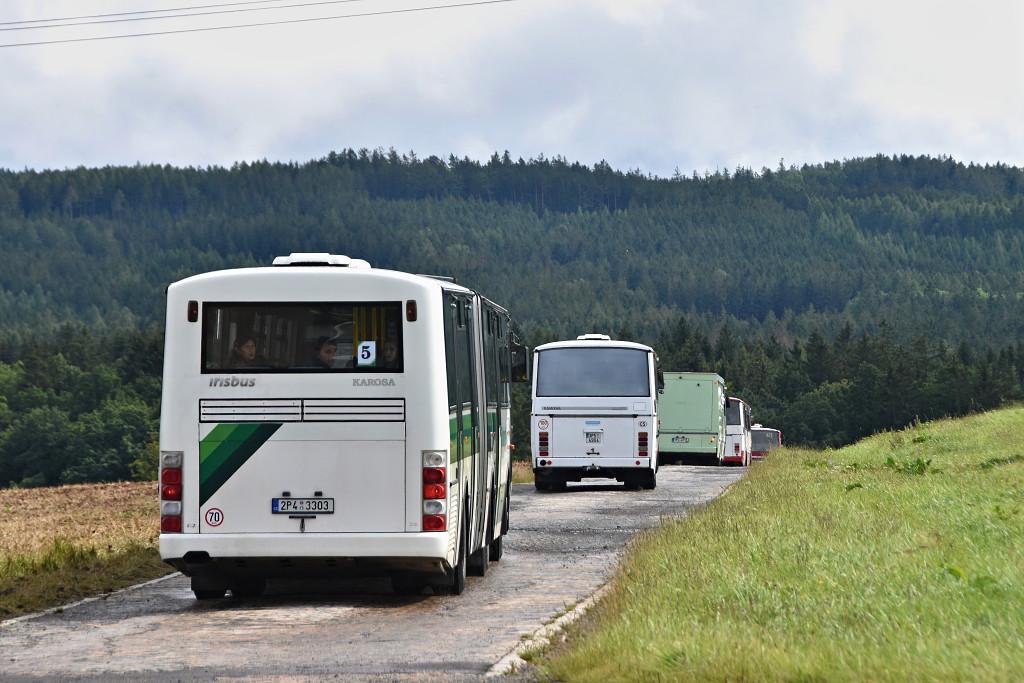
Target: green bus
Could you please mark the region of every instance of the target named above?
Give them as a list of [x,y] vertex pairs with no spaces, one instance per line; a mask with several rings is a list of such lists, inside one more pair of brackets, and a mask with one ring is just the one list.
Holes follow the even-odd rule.
[[658,401],[660,426],[658,440],[661,463],[679,462],[685,457],[697,456],[706,459],[714,459],[715,464],[720,464],[724,455],[726,416],[726,388],[724,379],[716,373],[684,372],[666,372],[664,374],[665,388]]

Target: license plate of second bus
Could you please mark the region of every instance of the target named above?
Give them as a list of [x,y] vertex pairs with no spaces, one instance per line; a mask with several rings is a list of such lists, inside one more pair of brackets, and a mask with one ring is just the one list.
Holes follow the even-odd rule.
[[589,444],[597,444],[601,443],[602,432],[586,432],[586,442]]
[[334,514],[334,498],[314,497],[316,498],[272,498],[272,513],[277,514]]

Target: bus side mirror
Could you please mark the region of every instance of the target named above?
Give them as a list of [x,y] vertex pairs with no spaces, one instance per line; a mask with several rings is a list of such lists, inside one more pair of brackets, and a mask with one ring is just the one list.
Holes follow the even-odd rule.
[[510,342],[511,362],[511,381],[518,383],[530,381],[529,360],[529,349],[514,340]]
[[665,389],[665,383],[663,371],[659,369],[656,376],[656,386],[658,393],[663,393]]

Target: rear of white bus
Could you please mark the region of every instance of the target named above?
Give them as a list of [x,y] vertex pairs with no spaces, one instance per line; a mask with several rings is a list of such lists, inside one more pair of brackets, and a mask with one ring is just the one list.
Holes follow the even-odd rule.
[[726,406],[726,440],[724,453],[721,460],[721,464],[733,464],[743,466],[749,466],[751,458],[751,419],[749,406],[742,400],[734,397],[729,397]]
[[451,472],[443,334],[440,316],[422,313],[441,308],[440,287],[422,278],[384,271],[326,267],[289,267],[226,271],[190,278],[169,287],[161,430],[161,558],[193,578],[193,589],[200,598],[260,593],[267,577],[408,572],[444,575],[455,562],[458,505],[449,511],[447,496]]
[[656,373],[654,352],[648,347],[626,342],[613,342],[605,339],[558,342],[537,347],[535,355],[531,425],[531,442],[536,488],[542,491],[564,489],[567,482],[593,478],[614,478],[632,488],[652,488],[656,487],[657,457]]

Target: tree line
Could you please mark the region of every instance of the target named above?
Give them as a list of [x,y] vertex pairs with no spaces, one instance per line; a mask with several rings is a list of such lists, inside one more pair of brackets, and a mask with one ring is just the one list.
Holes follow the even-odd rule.
[[574,335],[580,324],[628,327],[653,339],[669,328],[680,311],[791,341],[817,330],[834,337],[849,322],[856,332],[876,333],[881,319],[905,342],[922,330],[949,343],[986,343],[989,338],[1018,339],[1024,331],[1024,173],[1013,167],[964,165],[947,158],[881,156],[820,165],[656,178],[599,163],[591,167],[559,158],[514,159],[506,153],[484,162],[373,150],[344,150],[307,163],[245,163],[228,168],[116,167],[54,171],[0,171],[0,247],[14,268],[0,269],[0,342],[10,343],[73,320],[104,330],[133,329],[161,321],[165,284],[191,274],[228,267],[270,264],[273,257],[295,251],[333,251],[367,259],[376,266],[413,272],[451,275],[511,307],[524,326]]
[[[990,409],[1024,397],[1024,343],[979,352],[964,344],[953,347],[921,337],[905,344],[897,341],[883,325],[879,335],[855,334],[848,325],[832,340],[818,332],[789,344],[754,336],[744,337],[726,323],[715,330],[704,329],[700,320],[683,315],[660,338],[648,340],[657,350],[663,370],[717,372],[726,379],[730,393],[750,402],[755,420],[782,430],[787,443],[837,447],[876,431],[901,427],[911,422]],[[0,486],[35,486],[132,479],[155,479],[163,340],[159,328],[101,335],[82,325],[68,325],[21,348],[15,359],[10,348],[0,366]],[[513,439],[522,455],[529,453],[529,389],[516,384],[513,399]],[[534,345],[561,338],[544,331],[528,341]],[[638,339],[629,329],[618,329],[617,338]]]

